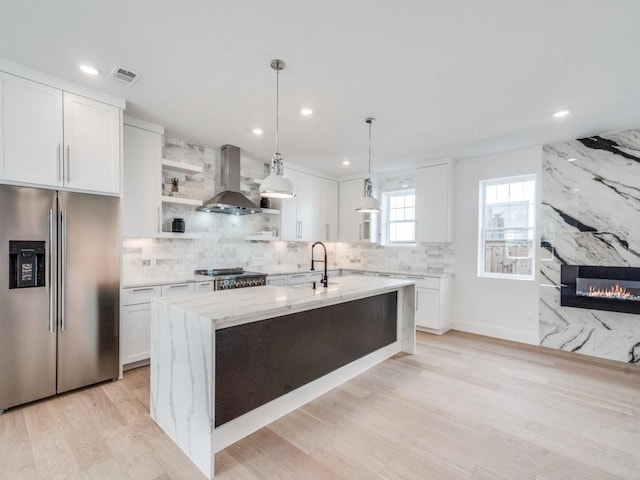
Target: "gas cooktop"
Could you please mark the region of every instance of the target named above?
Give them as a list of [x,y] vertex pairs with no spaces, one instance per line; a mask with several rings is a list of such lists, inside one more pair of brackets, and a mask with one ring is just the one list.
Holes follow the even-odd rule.
[[193,274],[200,275],[204,275],[210,277],[214,280],[214,290],[220,290],[237,288],[266,285],[266,274],[255,272],[244,271],[243,268],[238,267],[236,268],[216,268],[195,270]]

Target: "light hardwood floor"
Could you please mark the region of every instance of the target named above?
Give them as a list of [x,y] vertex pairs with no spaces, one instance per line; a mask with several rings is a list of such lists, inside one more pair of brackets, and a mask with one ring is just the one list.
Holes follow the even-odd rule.
[[[217,478],[228,480],[282,479],[466,479],[475,480],[640,479],[640,367],[543,349],[452,331],[441,337],[418,333],[418,355],[398,355],[215,455]],[[155,480],[204,478],[148,416],[148,367],[127,372],[124,379],[10,410],[0,417],[0,479],[118,479]]]

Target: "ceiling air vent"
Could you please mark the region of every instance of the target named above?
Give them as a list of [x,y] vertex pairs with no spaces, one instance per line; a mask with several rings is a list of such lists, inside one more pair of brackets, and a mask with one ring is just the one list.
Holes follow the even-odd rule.
[[131,86],[138,80],[141,75],[132,71],[123,68],[117,67],[111,73],[110,77],[121,83]]

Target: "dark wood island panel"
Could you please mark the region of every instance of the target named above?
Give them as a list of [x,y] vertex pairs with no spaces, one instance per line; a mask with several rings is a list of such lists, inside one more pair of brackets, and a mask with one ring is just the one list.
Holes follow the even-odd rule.
[[397,340],[397,291],[370,297],[222,329],[216,331],[215,360],[215,427],[219,426],[347,364],[392,343]]

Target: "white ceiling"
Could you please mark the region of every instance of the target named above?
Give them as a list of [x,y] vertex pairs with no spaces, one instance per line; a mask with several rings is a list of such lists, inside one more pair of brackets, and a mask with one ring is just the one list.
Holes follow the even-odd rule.
[[[281,0],[93,0],[0,0],[0,57],[127,99],[127,114],[166,126],[167,133],[214,149],[226,143],[236,144],[253,157],[269,160],[275,148],[275,75],[269,61],[281,57],[288,65],[280,75],[280,150],[285,161],[339,176],[367,171],[368,129],[364,118],[374,115],[372,172],[403,168],[421,160],[447,156],[460,158],[580,137],[618,129],[640,127],[640,0]],[[143,74],[131,89],[104,78],[117,65]],[[89,78],[76,69],[80,62],[92,63],[101,70],[101,77]],[[571,116],[554,120],[551,113],[562,108],[572,109]],[[311,118],[298,114],[303,105],[315,109]],[[258,125],[266,132],[259,138],[250,131]],[[346,158],[353,163],[348,169],[340,164]]]

